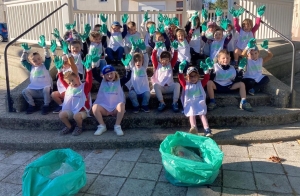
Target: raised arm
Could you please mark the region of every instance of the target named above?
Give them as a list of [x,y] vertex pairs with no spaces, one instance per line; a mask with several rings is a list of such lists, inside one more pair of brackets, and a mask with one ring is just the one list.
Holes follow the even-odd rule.
[[120,82],[121,86],[125,85],[131,78],[132,71],[128,69],[126,69],[126,73],[125,74],[120,80]]
[[184,90],[186,86],[186,81],[185,81],[183,73],[179,73],[178,76],[179,82],[181,85]]
[[177,49],[175,50],[174,51],[173,56],[171,61],[171,65],[173,69],[177,61],[178,57],[178,53]]
[[70,53],[67,57],[68,57],[68,61],[72,70],[72,72],[76,74],[77,76],[78,74],[78,69],[75,63],[74,58]]
[[270,50],[267,51],[268,55],[267,56],[263,58],[263,64],[270,60],[271,58],[272,60],[273,54]]
[[154,48],[152,52],[152,56],[151,57],[153,65],[153,66],[156,70],[158,66],[157,53],[157,48]]
[[256,31],[257,31],[260,26],[261,19],[262,18],[258,17],[256,19],[255,25],[252,29],[251,32],[252,30],[253,35],[254,35]]
[[239,19],[234,17],[233,19],[234,25],[234,29],[235,27],[236,31],[240,33],[240,30],[241,28],[239,24]]
[[205,73],[203,80],[201,80],[201,83],[204,88],[206,86],[208,81],[209,81],[210,77],[210,75],[208,72],[206,75]]
[[28,51],[32,48],[30,47],[29,47],[27,43],[22,43],[21,46],[23,49],[23,54],[22,52],[21,58],[20,60],[22,65],[30,72],[32,67],[32,65],[27,61],[28,59]]
[[44,64],[47,70],[49,70],[51,63],[51,57],[49,51],[47,47],[44,47],[45,60]]

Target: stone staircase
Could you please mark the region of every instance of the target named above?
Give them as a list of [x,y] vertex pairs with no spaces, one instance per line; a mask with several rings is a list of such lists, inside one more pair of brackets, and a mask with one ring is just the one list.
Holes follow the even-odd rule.
[[[27,105],[21,94],[22,90],[27,87],[29,80],[27,79],[11,91],[11,96],[14,103],[15,113],[0,113],[0,132],[3,142],[0,146],[11,148],[18,148],[4,134],[11,130],[16,131],[14,135],[18,133],[26,140],[35,135],[42,138],[32,138],[32,141],[19,141],[23,149],[43,149],[43,145],[53,148],[74,146],[79,149],[82,143],[82,148],[92,148],[99,147],[103,148],[126,147],[158,146],[165,136],[178,130],[189,131],[189,119],[182,113],[173,113],[170,106],[172,101],[172,94],[164,96],[167,106],[166,110],[161,113],[157,111],[158,101],[155,94],[151,94],[149,105],[150,113],[139,112],[138,114],[133,114],[131,102],[127,96],[126,102],[126,112],[121,124],[125,134],[124,139],[119,139],[110,131],[99,137],[92,139],[93,133],[96,129],[97,123],[96,119],[92,117],[86,119],[83,124],[85,132],[78,139],[74,140],[72,136],[68,136],[61,138],[56,136],[57,130],[63,128],[63,124],[59,119],[57,114],[50,113],[44,116],[38,112],[26,116],[25,112]],[[253,107],[254,112],[248,112],[238,108],[240,100],[238,92],[230,94],[216,94],[216,101],[219,107],[213,111],[207,113],[208,122],[214,133],[217,133],[214,138],[219,142],[228,143],[229,139],[232,143],[239,134],[248,134],[259,130],[272,129],[270,126],[275,127],[289,126],[290,123],[298,123],[300,120],[300,109],[294,108],[287,108],[289,99],[289,87],[281,82],[266,70],[263,73],[269,76],[270,82],[262,92],[258,93],[254,96],[248,95],[247,99]],[[103,117],[109,130],[111,130],[115,122],[115,117]],[[91,93],[93,101],[96,97],[99,86],[99,82],[93,81],[93,85]],[[9,66],[21,67],[14,56],[9,62]],[[124,74],[124,67],[119,64],[116,68],[120,75]],[[153,74],[153,67],[149,65],[147,72],[149,79]],[[202,125],[198,117],[197,122],[200,134],[202,131]],[[43,106],[43,99],[38,99],[35,103],[39,106]],[[51,76],[55,75],[55,69],[52,65]],[[128,91],[125,86],[124,90],[126,95]],[[173,80],[178,81],[177,75]],[[243,138],[244,142],[249,138]],[[52,104],[53,110],[56,105]],[[259,138],[254,141],[261,141]],[[51,140],[52,145],[48,144]],[[151,89],[152,84],[149,82]],[[138,141],[136,144],[134,140]]]

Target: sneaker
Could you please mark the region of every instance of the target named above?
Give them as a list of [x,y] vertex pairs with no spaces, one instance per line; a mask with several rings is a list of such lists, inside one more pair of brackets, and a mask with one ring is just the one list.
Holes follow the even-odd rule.
[[42,108],[42,110],[41,114],[44,115],[48,114],[49,112],[49,106],[47,105],[48,106],[44,105]]
[[57,106],[53,112],[54,113],[58,113],[62,110],[62,106]]
[[212,137],[213,136],[212,132],[210,128],[206,128],[208,129],[205,129],[204,134],[204,136],[208,137]]
[[133,107],[133,113],[136,113],[134,114],[139,113],[139,107]]
[[178,112],[179,111],[178,104],[177,102],[172,104],[172,109],[174,112]]
[[73,132],[73,131],[75,127],[75,125],[72,125],[70,129],[68,127],[64,127],[61,131],[60,129],[59,135],[65,135],[69,133]]
[[148,106],[149,105],[146,105],[141,107],[142,111],[145,111],[143,112],[149,113],[150,112]]
[[72,133],[73,136],[79,136],[82,132],[82,128],[77,126],[76,126],[73,132]]
[[26,111],[26,114],[31,114],[35,112],[36,111],[36,107],[35,106],[29,105]]
[[216,103],[211,102],[207,105],[208,111],[211,111],[217,108],[217,107]]
[[120,125],[114,125],[114,130],[118,136],[123,136],[124,134],[124,132],[122,130]]
[[246,102],[244,104],[240,103],[240,109],[247,110],[245,111],[253,112],[253,108],[251,107],[250,103]]
[[249,94],[254,96],[255,94],[255,90],[253,88],[248,91]]
[[98,127],[94,134],[95,135],[100,135],[106,131],[107,131],[106,125],[101,125],[101,124],[96,127]]
[[163,111],[165,109],[166,105],[167,104],[161,103],[159,103],[158,111]]
[[197,127],[191,127],[189,131],[189,133],[198,135],[198,131]]

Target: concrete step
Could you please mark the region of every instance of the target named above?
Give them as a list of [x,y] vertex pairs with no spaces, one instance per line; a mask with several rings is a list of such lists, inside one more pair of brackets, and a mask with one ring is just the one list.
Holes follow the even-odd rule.
[[[254,112],[249,112],[242,110],[235,106],[228,106],[226,107],[220,107],[212,111],[207,113],[208,122],[211,127],[220,127],[227,126],[234,127],[239,126],[243,127],[252,126],[264,126],[285,124],[300,121],[300,109],[278,108],[263,106],[254,107]],[[148,113],[141,112],[137,114],[133,114],[129,109],[125,114],[121,124],[123,129],[156,128],[166,128],[177,127],[177,128],[189,126],[189,120],[183,113],[173,113],[169,107],[161,113],[156,110],[152,110]],[[0,128],[10,129],[37,130],[50,130],[48,131],[63,129],[63,125],[56,114],[41,115],[39,111],[29,115],[22,113],[6,113],[0,114]],[[86,130],[95,130],[98,124],[94,117],[90,117],[85,120],[83,125]],[[104,117],[104,119],[108,128],[112,128],[115,123],[116,117]],[[197,117],[198,123],[202,124]]]
[[[4,129],[0,128],[0,148],[3,150],[21,150],[46,151],[61,148],[71,148],[75,150],[113,149],[130,148],[134,148],[153,147],[158,148],[160,144],[168,134],[173,134],[177,131],[182,131],[187,132],[190,127],[184,127],[182,128],[165,128],[161,129],[157,128],[137,129],[128,129],[124,130],[125,135],[119,138],[111,129],[99,136],[94,136],[93,134],[95,130],[89,131],[84,131],[80,136],[76,137],[71,135],[59,136],[58,131],[53,131],[36,129],[18,130]],[[267,126],[262,129],[261,126],[227,128],[225,127],[211,129],[214,135],[213,138],[219,145],[231,145],[257,143],[263,143],[295,140],[300,138],[300,122],[296,123],[276,126]],[[199,135],[203,135],[201,126],[198,126],[199,130]]]

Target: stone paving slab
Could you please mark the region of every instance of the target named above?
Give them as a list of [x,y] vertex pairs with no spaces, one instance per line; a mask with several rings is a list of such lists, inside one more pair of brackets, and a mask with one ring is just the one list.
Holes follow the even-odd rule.
[[[297,154],[300,150],[300,144],[297,142],[276,142],[278,143],[260,144],[246,144],[237,146],[231,145],[220,145],[225,155],[222,167],[219,174],[214,183],[209,186],[189,187],[178,187],[174,186],[167,181],[164,176],[165,172],[161,162],[161,158],[158,148],[111,149],[80,150],[78,153],[82,154],[85,160],[87,176],[87,183],[79,192],[76,196],[114,195],[119,196],[138,196],[142,195],[157,196],[171,195],[174,196],[196,196],[201,195],[216,196],[247,195],[280,195],[284,196],[293,195],[300,195],[300,176],[298,176],[300,167],[300,162],[294,160],[292,156],[288,156],[279,163],[273,163],[264,158],[260,158],[250,157],[249,153],[257,152],[259,157],[263,154],[253,148],[259,148],[266,153],[265,157],[274,155],[272,149],[277,153],[277,149],[282,149],[286,148]],[[27,164],[43,155],[47,151],[22,151],[0,150],[2,157],[0,161],[0,195],[22,195],[21,186],[23,172]],[[8,159],[14,163],[14,164],[9,163]]]

